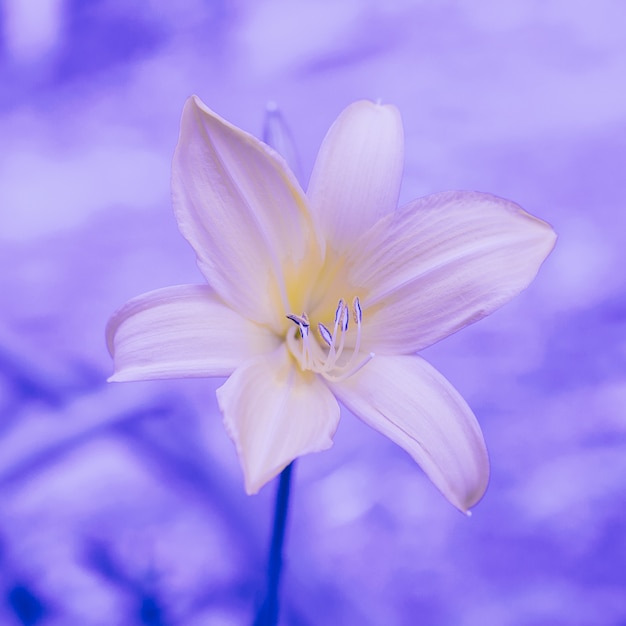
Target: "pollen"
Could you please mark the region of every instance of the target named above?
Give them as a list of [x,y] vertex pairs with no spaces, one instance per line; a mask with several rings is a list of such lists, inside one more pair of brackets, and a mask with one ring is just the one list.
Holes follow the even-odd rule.
[[[298,361],[301,369],[319,374],[331,382],[341,381],[353,375],[368,363],[375,356],[372,352],[363,357],[360,351],[363,313],[358,296],[353,299],[351,308],[342,298],[338,303],[331,329],[320,321],[317,325],[318,338],[311,330],[311,325],[308,316],[305,312],[300,316],[291,314],[286,316],[296,326],[288,332],[286,340],[291,352]],[[346,340],[349,330],[351,316],[356,328],[356,337],[352,346],[348,346]],[[299,329],[299,340],[296,336]]]

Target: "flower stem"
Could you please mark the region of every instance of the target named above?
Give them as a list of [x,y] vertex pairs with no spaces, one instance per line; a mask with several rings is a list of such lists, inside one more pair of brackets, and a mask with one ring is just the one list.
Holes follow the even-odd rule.
[[283,547],[289,500],[291,477],[294,461],[281,472],[276,498],[274,523],[269,557],[268,562],[266,595],[254,622],[254,626],[276,626],[278,622],[279,607],[278,598],[280,577],[283,559]]

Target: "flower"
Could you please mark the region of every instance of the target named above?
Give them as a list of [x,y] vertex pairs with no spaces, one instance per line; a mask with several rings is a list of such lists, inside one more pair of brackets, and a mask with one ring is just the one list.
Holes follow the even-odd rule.
[[510,202],[488,194],[472,192],[438,192],[396,209],[403,166],[403,129],[398,109],[361,100],[344,109],[322,142],[306,195],[280,155],[268,146],[214,114],[195,96],[185,104],[172,172],[173,207],[180,231],[192,246],[207,284],[166,287],[132,299],[110,318],[106,338],[116,369],[111,381],[188,377],[229,377],[217,391],[219,407],[242,464],[247,493],[255,493],[299,455],[330,448],[340,415],[338,400],[361,419],[407,450],[451,503],[465,512],[482,497],[488,483],[489,467],[484,440],[473,413],[452,384],[415,353],[497,309],[529,284],[556,241],[551,227]]

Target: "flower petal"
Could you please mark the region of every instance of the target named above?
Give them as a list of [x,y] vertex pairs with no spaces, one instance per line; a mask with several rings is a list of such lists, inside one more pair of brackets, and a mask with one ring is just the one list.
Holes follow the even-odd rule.
[[478,424],[471,410],[460,395],[445,378],[424,360],[416,356],[376,357],[358,373],[342,382],[331,385],[333,392],[355,415],[405,449],[417,462],[446,498],[460,510],[466,511],[482,497],[488,483],[489,465],[485,444]]
[[110,318],[106,331],[109,350],[114,359],[115,372],[110,381],[125,381],[179,377],[228,376],[244,361],[255,355],[275,349],[278,339],[273,333],[240,316],[222,303],[208,285],[184,285],[156,290],[131,300]]
[[318,215],[328,244],[336,251],[343,249],[384,215],[396,209],[403,167],[403,128],[399,111],[392,105],[380,105],[367,101],[358,101],[347,107],[330,128],[321,146],[311,177],[307,193],[312,211]]
[[488,194],[473,192],[444,192],[416,200],[381,220],[356,243],[347,257],[349,281],[361,295],[363,314],[363,345],[377,353],[395,354],[416,352],[494,311],[528,286],[554,245],[557,236],[548,224],[532,216],[513,203]]
[[284,327],[284,314],[302,310],[305,294],[298,279],[310,264],[319,265],[323,256],[323,241],[300,186],[282,158],[268,146],[217,116],[195,96],[186,102],[182,116],[180,136],[174,157],[172,171],[172,186],[174,210],[181,232],[194,248],[200,268],[210,284],[225,302],[248,318],[275,327]]
[[244,472],[247,493],[256,493],[262,486],[286,467],[293,459],[304,454],[329,448],[339,420],[339,407],[331,392],[319,378],[310,372],[301,372],[296,366],[284,345],[274,352],[252,359],[238,368],[223,386],[217,390],[218,403],[224,415],[224,423],[236,446]]

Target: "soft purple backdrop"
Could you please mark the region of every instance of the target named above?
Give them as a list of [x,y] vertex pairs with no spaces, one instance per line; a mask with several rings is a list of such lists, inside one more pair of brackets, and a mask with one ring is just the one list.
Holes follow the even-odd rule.
[[2,0],[0,84],[0,625],[249,625],[262,591],[274,486],[247,497],[235,452],[222,426],[213,394],[219,380],[107,385],[111,366],[102,335],[108,315],[128,298],[157,287],[201,280],[191,251],[176,229],[169,202],[169,168],[184,99],[195,92],[226,119],[260,135],[266,101],[277,101],[294,134],[305,181],[326,128],[346,104],[363,97],[397,104],[404,117],[407,150],[402,200],[445,189],[477,189],[508,197],[553,224],[561,239],[532,287],[496,314],[424,353],[463,392],[482,424],[492,459],[491,486],[468,520],[441,497],[405,453],[346,413],[331,451],[301,459],[296,468],[283,586],[282,625],[323,624],[469,626],[626,626],[626,87],[626,5],[619,0],[576,1],[328,0],[144,0]]

